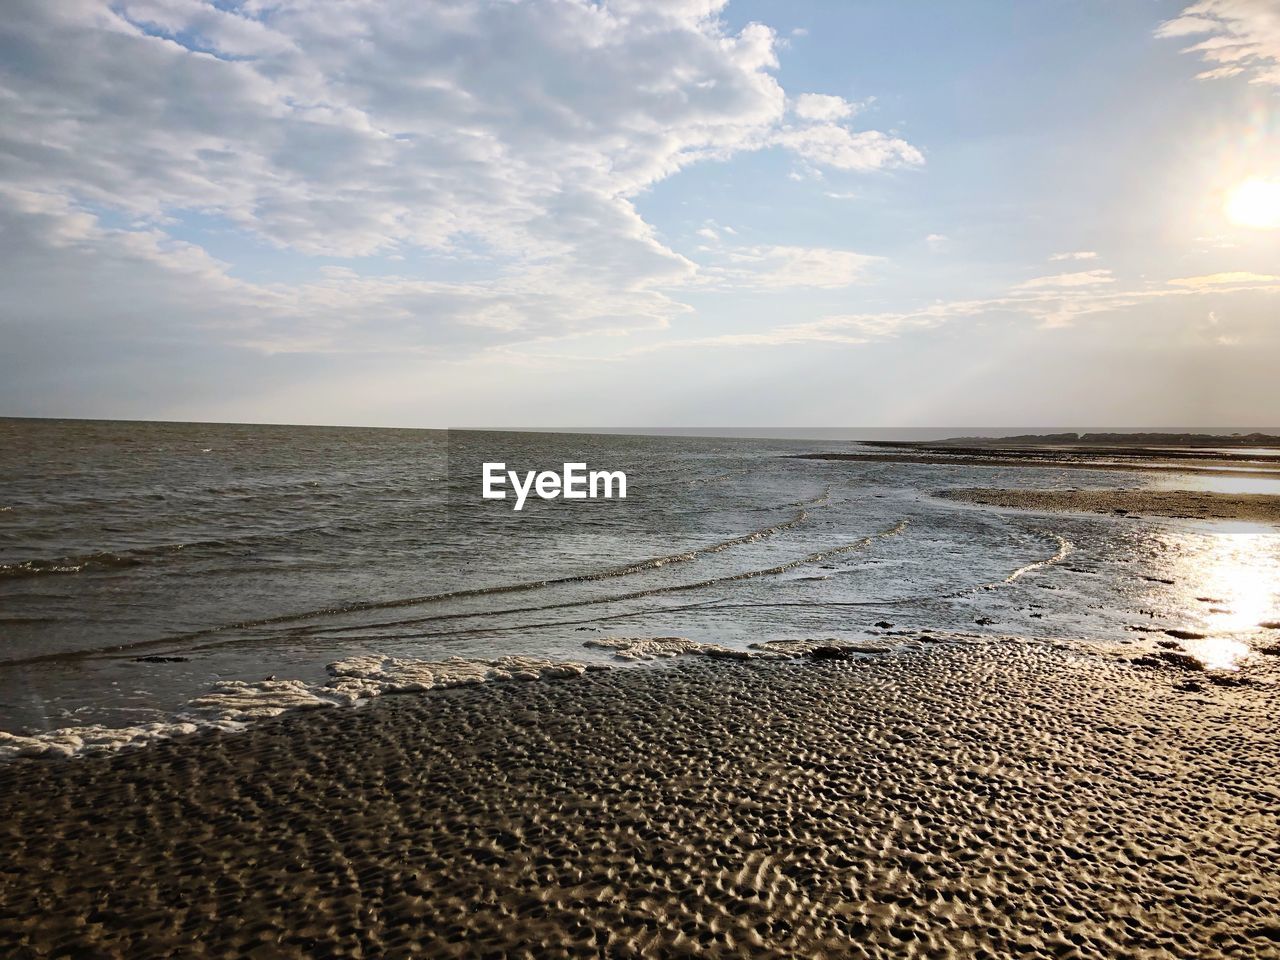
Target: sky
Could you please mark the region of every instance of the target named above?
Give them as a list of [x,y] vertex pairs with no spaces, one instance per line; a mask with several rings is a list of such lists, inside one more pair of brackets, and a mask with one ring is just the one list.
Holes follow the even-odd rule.
[[0,23],[0,415],[423,426],[968,426],[1275,427],[1280,413],[1280,0],[1018,0],[941,3],[859,0],[9,0]]

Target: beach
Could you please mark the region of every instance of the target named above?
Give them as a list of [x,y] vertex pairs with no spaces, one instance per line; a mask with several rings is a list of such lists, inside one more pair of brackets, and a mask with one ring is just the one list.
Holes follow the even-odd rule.
[[1275,957],[1280,951],[1280,891],[1273,877],[1280,823],[1279,723],[1274,708],[1280,658],[1258,653],[1239,672],[1219,675],[1135,657],[1130,649],[1048,641],[921,636],[894,655],[756,660],[690,659],[576,677],[384,697],[361,709],[288,713],[235,734],[211,733],[72,762],[16,761],[0,769],[4,863],[0,881],[0,953],[7,957],[614,956],[650,955]]

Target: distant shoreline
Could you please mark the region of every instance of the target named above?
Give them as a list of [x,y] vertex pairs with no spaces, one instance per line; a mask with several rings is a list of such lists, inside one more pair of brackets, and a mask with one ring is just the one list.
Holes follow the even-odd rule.
[[923,448],[942,448],[1065,447],[1089,450],[1148,448],[1155,450],[1168,448],[1257,447],[1280,448],[1280,436],[1261,432],[1219,434],[1151,431],[1102,432],[1031,434],[993,437],[985,436],[963,436],[931,441],[868,441],[869,445],[884,446],[915,446]]
[[1229,494],[1189,491],[1117,490],[1026,490],[995,488],[968,488],[939,491],[936,495],[940,498],[994,507],[1057,512],[1078,512],[1133,516],[1150,515],[1195,520],[1225,520],[1275,524],[1280,524],[1280,496],[1261,494]]
[[[958,443],[972,446],[1028,444],[1034,439],[1041,445],[1052,445],[1051,437],[1080,436],[1143,437],[1153,445],[1168,444],[1187,446],[1176,438],[1195,437],[1213,438],[1212,446],[1250,445],[1238,439],[1245,436],[1267,436],[1271,444],[1280,447],[1280,436],[1261,431],[1234,431],[1228,434],[1191,434],[1178,429],[1108,432],[1086,431],[1081,434],[1008,434],[1009,428],[992,427],[990,435],[955,437],[955,431],[974,427],[810,426],[625,426],[611,425],[589,426],[498,426],[365,423],[182,419],[123,416],[96,417],[69,415],[0,414],[0,426],[18,424],[71,424],[176,427],[240,427],[293,428],[309,430],[357,430],[476,433],[497,433],[742,440],[826,441],[859,443],[871,446],[955,448]],[[921,439],[878,439],[887,435],[908,436],[934,435]]]
[[1050,454],[1033,451],[998,449],[960,449],[956,453],[924,452],[928,448],[911,445],[899,453],[820,452],[790,455],[790,459],[834,461],[914,464],[940,466],[982,466],[996,468],[1055,468],[1085,470],[1179,473],[1218,476],[1265,476],[1280,477],[1280,458],[1273,464],[1236,455],[1225,455],[1199,458],[1229,464],[1225,466],[1210,466],[1166,452],[1159,458],[1149,458],[1149,462],[1131,462],[1106,458],[1114,456],[1142,457],[1130,451],[1075,451]]

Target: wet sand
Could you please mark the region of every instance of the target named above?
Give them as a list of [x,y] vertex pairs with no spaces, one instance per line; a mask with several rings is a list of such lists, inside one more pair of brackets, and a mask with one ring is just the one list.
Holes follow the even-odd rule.
[[381,699],[364,708],[287,714],[238,734],[207,734],[110,756],[67,761],[17,761],[0,769],[0,956],[182,957],[723,955],[806,956],[1275,957],[1280,954],[1280,717],[1274,709],[1280,657],[1252,657],[1253,684],[1178,692],[1182,671],[1044,642],[947,642],[884,658],[699,661]]
[[1280,523],[1280,496],[1264,494],[1230,494],[1192,491],[1109,490],[1018,490],[995,488],[941,490],[937,495],[943,498],[990,506],[1041,511],[1061,511],[1140,516],[1158,516],[1205,520],[1226,520],[1273,524]]

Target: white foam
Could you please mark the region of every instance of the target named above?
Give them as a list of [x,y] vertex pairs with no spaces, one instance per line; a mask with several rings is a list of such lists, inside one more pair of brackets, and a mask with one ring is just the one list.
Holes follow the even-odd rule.
[[353,705],[357,698],[346,693],[332,690],[325,686],[308,684],[301,680],[267,680],[258,682],[224,681],[216,684],[210,692],[189,702],[182,715],[239,721],[269,718],[289,710],[306,709]]
[[0,732],[0,761],[23,757],[56,759],[113,752],[210,729],[229,731],[242,730],[248,722],[273,717],[288,711],[348,706],[389,693],[412,693],[483,683],[570,678],[608,666],[512,655],[490,660],[468,660],[456,657],[437,662],[367,655],[328,664],[329,681],[313,685],[299,679],[219,682],[207,693],[192,700],[170,720],[116,728],[97,725],[66,727],[29,736]]
[[625,637],[606,637],[587,640],[584,645],[590,648],[611,650],[616,658],[629,661],[662,659],[680,656],[702,656],[737,659],[749,659],[759,655],[749,651],[677,637],[651,637],[647,638]]
[[[315,685],[299,679],[219,682],[207,693],[192,700],[170,720],[117,728],[95,725],[67,727],[29,736],[0,732],[0,761],[21,757],[64,758],[113,752],[210,729],[234,731],[243,729],[248,723],[296,710],[348,707],[385,694],[417,693],[487,683],[575,678],[589,671],[609,669],[607,665],[524,656],[506,656],[494,659],[467,659],[456,657],[433,661],[364,654],[328,664],[329,680]],[[891,649],[881,644],[826,640],[780,640],[751,645],[749,650],[677,637],[605,637],[585,641],[585,647],[611,651],[617,659],[630,662],[694,656],[722,659],[789,659],[811,655],[818,650],[834,648],[853,653],[883,653]]]
[[424,661],[372,655],[352,658],[329,664],[328,669],[332,677],[326,688],[362,697],[393,693],[418,692],[491,682],[503,682],[517,680],[560,679],[579,676],[591,669],[605,668],[601,665],[590,666],[574,661],[558,661],[539,657],[509,656],[491,660],[471,660],[455,657],[440,661]]
[[111,752],[126,747],[141,746],[174,736],[196,732],[200,725],[195,722],[157,722],[122,728],[114,728],[98,725],[67,727],[31,736],[22,736],[0,731],[0,760],[27,757],[56,759]]

